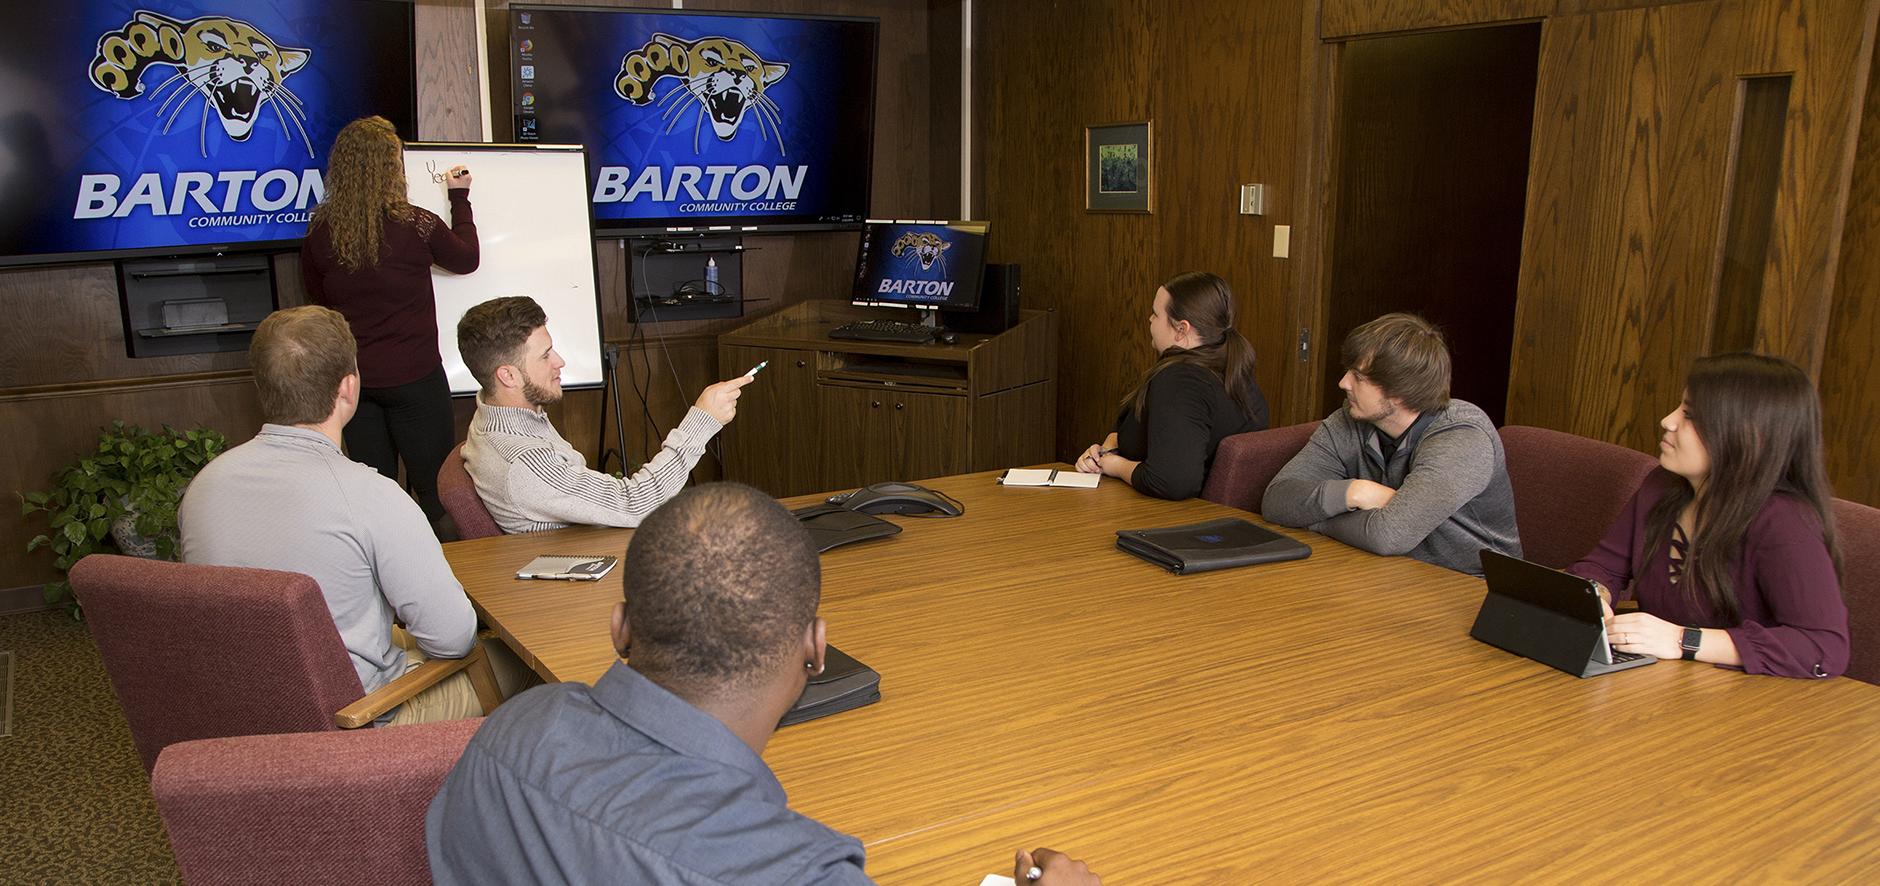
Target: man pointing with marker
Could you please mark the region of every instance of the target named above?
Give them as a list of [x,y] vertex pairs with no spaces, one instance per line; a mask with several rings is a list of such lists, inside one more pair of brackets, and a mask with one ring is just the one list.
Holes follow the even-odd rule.
[[749,374],[706,387],[688,413],[641,469],[625,479],[588,469],[584,458],[555,430],[542,407],[562,399],[560,372],[566,363],[554,349],[543,309],[529,297],[505,297],[484,302],[467,311],[458,326],[458,347],[466,365],[482,387],[463,451],[465,465],[487,510],[506,533],[545,531],[575,524],[633,527],[683,488],[707,441],[734,418],[740,389],[755,379]]

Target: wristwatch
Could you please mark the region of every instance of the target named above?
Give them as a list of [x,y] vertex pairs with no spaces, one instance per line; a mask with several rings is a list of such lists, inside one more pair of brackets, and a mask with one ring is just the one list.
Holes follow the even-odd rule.
[[1682,659],[1686,661],[1694,661],[1701,645],[1702,639],[1702,629],[1697,627],[1687,627],[1683,629],[1681,644],[1682,651]]

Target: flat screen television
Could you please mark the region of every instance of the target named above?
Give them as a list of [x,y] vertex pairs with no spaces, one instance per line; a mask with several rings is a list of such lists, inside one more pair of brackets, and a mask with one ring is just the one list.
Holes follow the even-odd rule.
[[665,9],[606,9],[516,5],[510,9],[510,71],[516,141],[583,144],[588,149],[595,225],[602,235],[656,234],[679,230],[793,229],[858,226],[869,207],[878,26],[875,19],[738,14]]
[[979,308],[988,222],[979,221],[870,221],[863,228],[852,295],[853,304],[970,312]]
[[407,137],[414,135],[413,5],[407,0],[68,0],[31,5],[31,13],[0,31],[0,265],[286,248],[303,238],[312,208],[322,197],[326,154],[338,129],[358,116],[384,115]]

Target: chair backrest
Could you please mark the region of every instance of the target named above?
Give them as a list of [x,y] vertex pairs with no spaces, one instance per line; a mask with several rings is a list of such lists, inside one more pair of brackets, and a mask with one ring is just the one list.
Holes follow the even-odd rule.
[[1554,568],[1566,567],[1590,552],[1621,513],[1646,476],[1657,466],[1656,458],[1631,449],[1554,430],[1523,426],[1507,426],[1500,430],[1516,512],[1517,525],[1525,559]]
[[460,539],[475,539],[505,534],[484,505],[465,466],[461,442],[450,451],[439,470],[437,485],[439,497],[445,509],[456,525]]
[[152,789],[183,879],[193,886],[269,882],[431,884],[425,836],[426,808],[482,720],[478,718],[394,728],[208,739],[177,743],[164,750],[152,775]]
[[1870,683],[1880,684],[1880,509],[1836,498],[1832,503],[1838,541],[1843,561],[1842,591],[1848,609],[1851,647],[1847,676]]
[[1234,435],[1224,438],[1217,448],[1201,497],[1209,501],[1254,512],[1260,511],[1265,490],[1277,473],[1300,451],[1319,425],[1319,420],[1305,423]]
[[333,714],[365,694],[317,583],[306,575],[268,570],[186,564],[109,555],[91,555],[74,565],[68,574],[146,767],[154,766],[160,749],[172,743],[198,738],[336,729]]

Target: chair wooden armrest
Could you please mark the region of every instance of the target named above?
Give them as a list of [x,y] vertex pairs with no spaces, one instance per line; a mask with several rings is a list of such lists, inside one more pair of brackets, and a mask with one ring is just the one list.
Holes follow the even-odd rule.
[[483,646],[473,644],[471,651],[460,659],[428,659],[396,680],[336,712],[334,719],[337,726],[343,729],[353,729],[369,725],[382,715],[446,678],[466,669],[485,716],[492,713],[503,700]]

